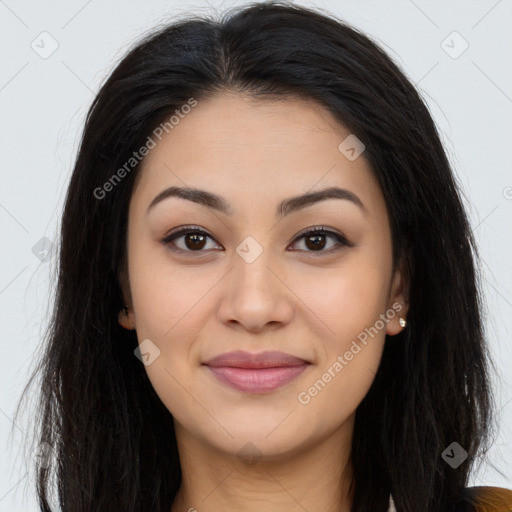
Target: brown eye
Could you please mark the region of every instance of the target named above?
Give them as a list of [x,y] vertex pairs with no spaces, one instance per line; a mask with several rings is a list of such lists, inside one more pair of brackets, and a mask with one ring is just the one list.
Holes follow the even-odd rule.
[[[297,245],[299,241],[304,241],[305,248],[298,249],[305,252],[324,254],[335,251],[344,246],[352,247],[353,245],[342,235],[327,229],[323,228],[316,228],[305,231],[297,237],[292,245]],[[205,231],[193,226],[185,226],[163,239],[162,243],[175,251],[182,252],[195,252],[197,253],[206,252],[208,239],[215,240]],[[330,238],[333,242],[329,245],[328,241]],[[180,244],[176,243],[180,239]]]
[[308,248],[313,250],[322,249],[325,247],[326,243],[326,235],[322,234],[315,234],[313,235],[308,235],[305,239],[305,243]]
[[185,235],[184,236],[185,244],[188,248],[192,250],[201,249],[205,246],[206,236],[200,233],[190,233]]
[[[173,245],[177,248],[170,247],[174,250],[185,252],[206,252],[202,250],[206,247],[208,239],[214,240],[208,233],[198,228],[192,229],[192,227],[185,227],[176,232],[172,233],[162,240],[163,245]],[[183,239],[179,245],[176,241],[180,239]]]
[[[343,236],[337,233],[321,228],[316,228],[311,230],[304,232],[296,238],[294,245],[299,241],[304,240],[304,242],[306,249],[299,249],[307,252],[328,253],[332,250],[336,250],[342,246],[352,246],[352,244]],[[324,250],[327,245],[327,238],[336,241],[325,250]]]

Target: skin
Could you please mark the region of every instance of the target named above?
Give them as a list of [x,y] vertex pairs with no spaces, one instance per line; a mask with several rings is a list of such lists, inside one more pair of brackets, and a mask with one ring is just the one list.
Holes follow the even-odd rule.
[[[313,510],[320,512],[349,512],[352,500],[347,490],[352,472],[348,463],[356,408],[369,390],[380,362],[386,336],[400,333],[399,316],[407,318],[406,279],[400,267],[393,273],[390,225],[383,194],[363,155],[351,162],[337,147],[351,133],[315,101],[289,97],[278,100],[261,100],[230,91],[199,102],[146,156],[131,198],[128,222],[127,269],[121,283],[128,310],[119,313],[119,321],[126,329],[136,329],[139,344],[147,338],[161,351],[157,358],[145,368],[157,394],[173,416],[184,480],[170,512],[268,511],[271,502],[273,512]],[[279,349],[313,363],[294,380],[270,392],[259,394],[239,392],[220,382],[201,362],[225,352],[238,349],[254,352]],[[346,352],[364,329],[370,327],[396,303],[403,307],[368,342],[307,405],[298,402],[298,394],[309,389]],[[275,214],[276,205],[283,199],[332,186],[346,188],[359,197],[367,211],[347,200],[327,199],[279,219]],[[234,212],[228,215],[182,198],[169,197],[146,213],[149,203],[163,190],[173,185],[196,187],[224,196]],[[316,249],[297,233],[318,226],[344,234],[354,247],[340,245],[330,235],[320,238],[325,247]],[[166,244],[162,241],[174,228],[190,224],[209,232],[200,250],[188,234]],[[248,235],[254,238],[264,251],[250,264],[235,251]],[[237,454],[243,447],[257,455],[252,464]]]

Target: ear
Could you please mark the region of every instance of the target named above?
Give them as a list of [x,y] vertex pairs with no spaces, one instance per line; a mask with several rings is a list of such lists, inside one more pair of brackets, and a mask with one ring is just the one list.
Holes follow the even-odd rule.
[[135,330],[135,320],[133,310],[129,304],[126,308],[121,310],[118,314],[118,323],[123,327],[128,330]]
[[122,292],[123,302],[126,306],[122,308],[118,314],[118,323],[127,330],[131,330],[135,329],[135,317],[132,304],[133,304],[129,284],[126,258],[124,257],[117,275],[118,279],[118,283]]
[[388,309],[396,312],[395,316],[388,321],[386,329],[386,334],[392,336],[397,334],[408,326],[402,327],[399,322],[400,318],[407,320],[407,315],[409,308],[409,277],[405,259],[403,259],[395,271],[393,276],[389,294]]

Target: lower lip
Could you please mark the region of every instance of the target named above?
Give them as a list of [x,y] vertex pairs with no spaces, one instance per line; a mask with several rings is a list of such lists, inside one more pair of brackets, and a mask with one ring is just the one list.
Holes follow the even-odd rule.
[[220,380],[231,387],[244,392],[253,393],[262,393],[270,391],[280,387],[293,380],[305,370],[310,365],[304,364],[295,366],[254,369],[249,369],[230,367],[208,367],[215,376]]

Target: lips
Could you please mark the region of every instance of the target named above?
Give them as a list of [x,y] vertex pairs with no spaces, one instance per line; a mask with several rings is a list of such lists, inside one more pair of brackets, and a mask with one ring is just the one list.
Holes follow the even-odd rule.
[[307,368],[311,363],[301,358],[278,351],[268,351],[255,354],[241,351],[234,351],[217,356],[204,363],[212,373],[216,377],[223,383],[238,390],[250,393],[262,393],[271,391],[293,380]]

